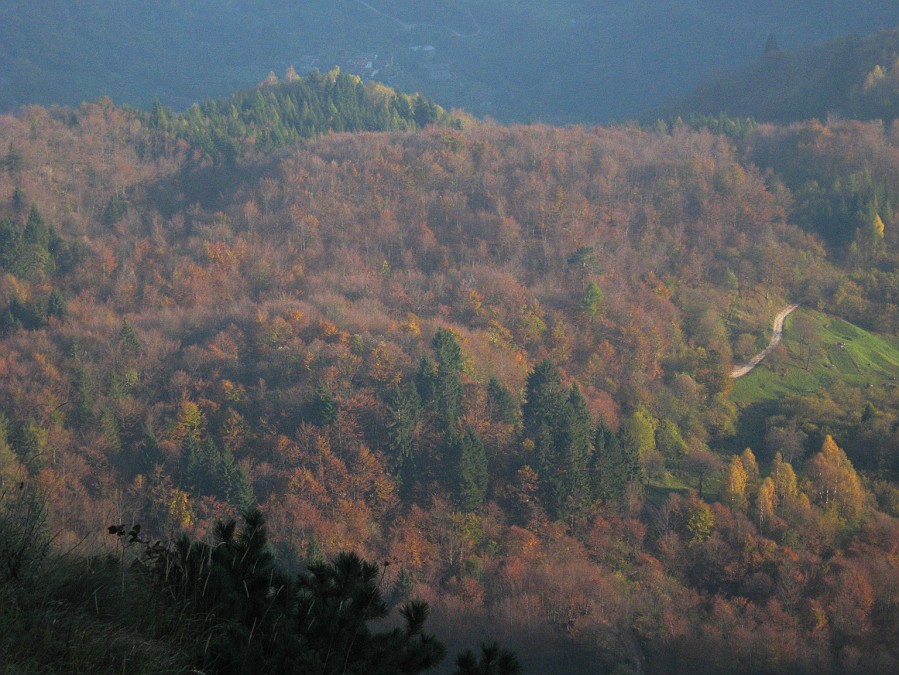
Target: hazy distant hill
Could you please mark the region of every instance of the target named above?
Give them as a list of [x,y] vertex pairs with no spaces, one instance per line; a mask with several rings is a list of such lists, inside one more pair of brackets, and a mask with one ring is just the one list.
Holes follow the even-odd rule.
[[632,117],[690,89],[716,68],[738,67],[761,53],[767,34],[776,33],[782,48],[794,48],[853,32],[864,34],[899,24],[899,4],[892,0],[748,0],[738,5],[722,0],[649,0],[637,4],[623,0],[482,0],[308,0],[301,2],[274,0],[101,1],[5,0],[0,6],[0,110],[28,103],[74,103],[108,94],[116,101],[148,107],[154,97],[177,109],[257,83],[272,69],[280,75],[289,67],[326,71],[334,66],[410,91],[420,91],[447,107],[457,107],[509,121],[595,122]]
[[799,51],[782,51],[773,44],[757,62],[746,68],[723,74],[701,86],[692,94],[663,111],[662,116],[685,115],[694,112],[712,114],[724,111],[731,115],[750,116],[760,121],[786,122],[835,114],[858,119],[882,119],[889,121],[899,116],[899,29],[891,29],[864,38],[854,37],[841,38]]

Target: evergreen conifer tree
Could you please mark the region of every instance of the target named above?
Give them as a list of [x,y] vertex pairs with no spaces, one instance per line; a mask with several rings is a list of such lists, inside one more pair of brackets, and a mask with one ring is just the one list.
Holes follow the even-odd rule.
[[467,512],[474,512],[480,507],[487,492],[489,480],[488,461],[484,446],[477,434],[471,428],[467,428],[464,432],[451,434],[448,452],[455,469],[455,490],[460,507]]
[[621,441],[620,435],[613,432],[601,421],[597,426],[594,443],[595,447],[593,466],[593,488],[595,496],[607,502],[621,502],[626,494],[629,483],[641,481],[642,472],[638,456],[629,446]]

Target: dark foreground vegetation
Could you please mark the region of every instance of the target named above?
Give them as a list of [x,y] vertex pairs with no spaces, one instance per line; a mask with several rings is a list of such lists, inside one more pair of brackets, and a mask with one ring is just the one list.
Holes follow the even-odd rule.
[[[240,105],[207,104],[181,117],[124,110],[104,100],[74,109],[31,107],[0,119],[0,479],[3,541],[27,542],[5,548],[2,656],[13,670],[239,669],[260,659],[273,669],[425,668],[442,654],[433,632],[453,655],[489,639],[515,651],[532,672],[893,672],[898,668],[899,400],[889,346],[899,331],[899,134],[879,121],[799,122],[786,127],[710,119],[641,128],[504,127],[467,120],[410,131],[369,131],[273,141],[272,131],[298,101],[285,83],[245,94]],[[855,375],[784,397],[732,396],[731,368],[767,345],[771,317],[790,301],[804,306],[787,327],[802,338],[775,354],[771,379],[827,367],[816,317],[831,317],[847,345],[830,345]],[[316,86],[357,96],[359,110],[399,100],[333,76]],[[464,673],[509,656],[489,646],[457,664]],[[853,351],[854,325],[870,331],[864,351]],[[44,510],[47,518],[19,517],[22,508]]]
[[[20,483],[5,494],[0,533],[4,610],[0,648],[4,666],[19,672],[69,671],[150,673],[202,671],[221,673],[347,673],[395,675],[419,673],[435,668],[446,656],[446,647],[423,628],[430,612],[426,602],[408,599],[398,611],[402,621],[384,622],[392,606],[406,598],[409,588],[393,587],[390,599],[382,593],[384,576],[378,566],[350,553],[339,554],[331,563],[313,559],[293,578],[277,565],[271,551],[263,515],[254,509],[245,513],[240,528],[234,520],[217,524],[207,544],[183,536],[167,544],[147,538],[140,525],[110,525],[107,532],[119,539],[119,551],[91,557],[50,552],[45,509],[33,486]],[[456,657],[456,675],[514,675],[522,670],[515,654],[494,644],[484,643],[479,658],[469,650]]]
[[[445,659],[446,647],[423,628],[429,613],[428,603],[409,599],[398,611],[402,621],[384,623],[391,607],[406,596],[409,588],[394,587],[389,599],[382,593],[383,575],[378,566],[350,553],[338,554],[331,563],[313,559],[293,578],[274,561],[262,515],[254,509],[244,514],[242,527],[233,520],[216,525],[208,544],[183,536],[168,545],[142,537],[140,524],[108,526],[108,532],[119,539],[119,552],[93,556],[51,553],[43,504],[31,487],[21,483],[4,496],[4,510],[0,519],[0,562],[4,611],[0,647],[5,672],[44,672],[48,671],[160,673],[167,672],[268,673],[329,673],[401,675],[429,671]],[[522,670],[514,654],[494,644],[483,644],[479,658],[469,650],[456,657],[456,675],[514,675]]]

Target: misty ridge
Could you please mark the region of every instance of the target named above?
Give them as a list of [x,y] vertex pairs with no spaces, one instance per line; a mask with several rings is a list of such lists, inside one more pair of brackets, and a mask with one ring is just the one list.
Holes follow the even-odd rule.
[[650,0],[636,4],[619,0],[516,1],[510,0],[461,1],[359,0],[138,2],[9,0],[0,9],[0,107],[7,110],[26,103],[71,104],[108,95],[116,102],[148,107],[154,98],[180,111],[201,100],[256,84],[272,69],[280,76],[292,65],[300,74],[340,66],[344,71],[375,79],[408,93],[422,92],[447,109],[455,107],[503,121],[592,123],[633,118],[687,92],[713,73],[754,62],[762,53],[769,35],[775,35],[782,49],[793,49],[849,34],[865,35],[898,24],[899,8],[890,0],[752,0],[738,4],[716,0]]

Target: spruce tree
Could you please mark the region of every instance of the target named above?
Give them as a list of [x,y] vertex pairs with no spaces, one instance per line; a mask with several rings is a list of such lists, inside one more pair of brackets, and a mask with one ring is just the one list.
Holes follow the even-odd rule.
[[585,512],[591,500],[589,469],[592,452],[592,421],[579,387],[575,386],[566,391],[562,386],[560,372],[550,361],[546,360],[537,365],[527,380],[526,400],[523,410],[525,435],[534,445],[541,488],[548,511],[553,517],[562,518]]
[[139,354],[141,350],[141,343],[136,331],[131,323],[127,319],[123,319],[118,338],[118,343],[121,349],[127,353],[133,355]]
[[589,470],[593,449],[593,428],[592,419],[578,385],[573,385],[570,390],[559,436],[557,466],[562,475],[561,483],[563,491],[558,497],[560,512],[567,516],[585,513],[591,501]]
[[491,377],[487,386],[487,396],[488,414],[493,422],[509,424],[515,426],[519,423],[520,412],[520,408],[512,394],[496,377]]
[[14,272],[16,265],[20,259],[23,242],[22,230],[17,224],[10,219],[3,217],[0,221],[0,269]]
[[327,426],[331,424],[336,420],[338,411],[338,402],[333,392],[323,383],[319,382],[316,387],[312,397],[305,405],[303,411],[303,418],[319,427]]
[[562,386],[560,372],[550,360],[544,360],[536,366],[528,377],[526,387],[526,399],[522,409],[525,436],[534,440],[542,426],[546,426],[550,429],[555,428],[558,415],[565,405],[566,394]]
[[489,481],[488,461],[484,446],[477,434],[471,428],[467,428],[464,432],[460,433],[453,432],[450,436],[447,452],[454,470],[455,494],[460,507],[467,512],[474,512],[480,507],[486,495]]
[[390,466],[400,485],[401,490],[407,494],[414,481],[416,473],[415,441],[416,431],[420,418],[420,399],[415,388],[408,389],[395,389],[388,402],[386,423],[387,445],[390,457]]
[[436,333],[432,343],[437,358],[438,368],[448,372],[461,372],[463,368],[463,358],[461,348],[452,332],[443,328],[439,328]]
[[438,384],[437,371],[437,366],[429,356],[425,355],[420,359],[418,371],[415,378],[415,384],[420,400],[427,405],[433,405],[437,395]]
[[46,250],[50,242],[50,232],[36,204],[32,204],[23,234],[23,238],[26,243],[34,244]]
[[434,348],[437,361],[436,384],[436,412],[442,428],[445,430],[451,427],[462,413],[463,388],[460,376],[463,366],[463,358],[461,349],[454,335],[448,330],[440,328],[436,333],[432,344]]
[[54,288],[50,294],[47,301],[47,308],[46,312],[48,317],[52,317],[60,319],[64,316],[66,309],[66,303],[63,295],[58,288]]
[[639,458],[629,445],[622,442],[620,435],[613,432],[601,421],[597,426],[594,442],[595,450],[592,473],[593,492],[596,497],[608,502],[622,502],[630,483],[641,481],[642,473]]

